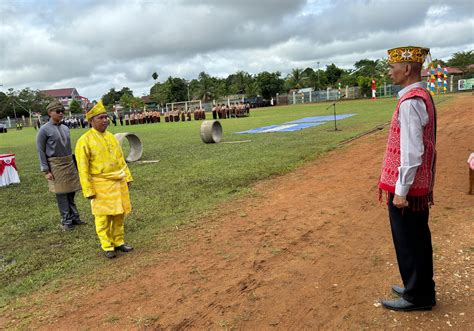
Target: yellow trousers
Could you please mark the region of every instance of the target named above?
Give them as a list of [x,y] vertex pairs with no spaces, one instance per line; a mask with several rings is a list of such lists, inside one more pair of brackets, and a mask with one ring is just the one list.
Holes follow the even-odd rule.
[[124,244],[124,214],[120,214],[118,215],[96,215],[95,220],[96,232],[99,238],[101,246],[104,251],[113,251],[117,247]]

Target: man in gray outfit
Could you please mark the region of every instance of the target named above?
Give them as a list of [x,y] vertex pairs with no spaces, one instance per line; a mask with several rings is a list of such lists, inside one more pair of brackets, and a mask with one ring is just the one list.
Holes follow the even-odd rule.
[[49,190],[56,194],[57,202],[61,218],[61,226],[63,230],[68,231],[73,229],[75,225],[82,225],[87,223],[81,220],[74,201],[75,192],[81,190],[77,169],[75,165],[72,153],[71,146],[70,136],[68,127],[60,123],[64,116],[64,107],[60,102],[56,100],[47,105],[47,111],[50,118],[49,122],[42,126],[38,132],[36,140],[40,163],[40,167],[48,182]]

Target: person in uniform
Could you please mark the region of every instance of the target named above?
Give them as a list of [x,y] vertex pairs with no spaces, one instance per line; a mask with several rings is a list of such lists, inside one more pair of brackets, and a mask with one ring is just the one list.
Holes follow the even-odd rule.
[[215,121],[217,118],[218,109],[219,105],[215,105],[212,109],[212,116]]
[[102,248],[107,258],[116,258],[116,251],[128,252],[134,249],[124,243],[124,216],[131,212],[131,203],[129,193],[129,188],[133,179],[124,158],[122,149],[119,142],[113,134],[107,131],[108,124],[106,111],[101,100],[86,114],[88,120],[91,124],[92,128],[82,135],[77,142],[75,149],[80,180],[84,196],[91,201],[92,213],[95,217],[96,230]]
[[433,264],[431,234],[428,224],[429,208],[433,203],[433,188],[435,176],[436,150],[436,110],[432,97],[421,83],[421,68],[430,49],[419,47],[408,46],[388,49],[388,62],[393,83],[403,88],[398,94],[399,100],[393,115],[379,182],[380,198],[384,190],[387,197],[388,211],[394,245],[403,286],[392,286],[392,291],[401,298],[394,300],[385,300],[381,302],[385,308],[398,311],[429,310],[436,304],[435,293],[435,284],[433,280]]
[[63,119],[65,110],[63,105],[59,101],[55,100],[47,105],[47,112],[50,119],[47,123],[40,127],[36,139],[37,150],[39,155],[40,168],[48,182],[49,190],[55,194],[61,219],[60,221],[61,227],[65,232],[74,229],[75,225],[83,225],[87,223],[82,221],[74,201],[75,196],[75,192],[81,190],[78,174],[72,153],[69,128],[61,123]]

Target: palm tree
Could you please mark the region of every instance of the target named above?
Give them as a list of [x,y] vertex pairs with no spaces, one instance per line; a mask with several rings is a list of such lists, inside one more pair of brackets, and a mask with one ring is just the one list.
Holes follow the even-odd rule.
[[294,70],[293,68],[291,73],[288,77],[288,79],[292,88],[298,88],[298,89],[303,87],[307,79],[307,78],[304,73],[304,70],[299,68],[295,68]]
[[247,91],[250,83],[251,77],[249,73],[243,71],[239,71],[235,73],[234,78],[235,85],[237,86],[237,93],[240,94],[245,94]]
[[377,76],[380,77],[382,81],[386,82],[389,78],[388,73],[389,75],[389,69],[388,60],[386,59],[379,59],[381,60],[377,60],[376,69]]
[[358,75],[362,75],[368,77],[376,77],[377,75],[377,68],[379,61],[380,60],[375,60],[364,59],[357,61],[354,65],[354,66],[359,73],[358,74]]
[[205,102],[212,100],[213,95],[212,91],[213,91],[212,81],[210,76],[206,73],[205,72],[201,72],[198,77],[200,87],[199,90],[199,94],[202,101]]

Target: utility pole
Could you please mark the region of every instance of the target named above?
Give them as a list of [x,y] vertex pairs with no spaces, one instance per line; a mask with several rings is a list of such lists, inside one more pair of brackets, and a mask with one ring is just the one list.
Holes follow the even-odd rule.
[[31,124],[31,109],[28,109],[26,108],[20,103],[16,100],[14,99],[12,99],[12,103],[14,110],[15,116],[15,120],[16,118],[15,105],[15,103],[24,110],[28,112],[29,113],[30,121],[30,126]]
[[12,100],[12,104],[14,113],[15,120],[15,122],[17,118],[15,109],[15,105],[14,100]]
[[317,74],[318,82],[317,80],[318,84],[318,89],[320,89],[320,82],[319,75],[320,77],[319,68],[319,63],[320,63],[318,60],[317,65]]

